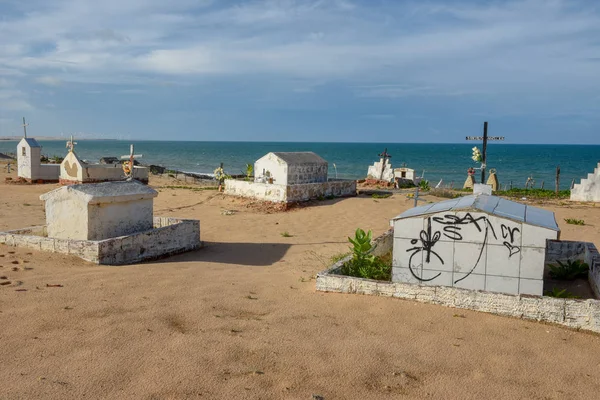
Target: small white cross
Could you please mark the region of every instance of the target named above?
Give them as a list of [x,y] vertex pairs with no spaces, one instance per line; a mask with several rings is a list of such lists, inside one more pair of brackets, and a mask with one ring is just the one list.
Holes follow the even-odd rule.
[[134,159],[141,158],[144,156],[142,155],[135,155],[134,152],[134,146],[132,143],[130,146],[130,154],[128,155],[121,156],[122,161],[123,159],[129,159],[129,176],[133,178],[134,166]]
[[26,127],[30,124],[27,124],[25,121],[25,117],[23,117],[23,123],[22,125],[24,129],[24,138],[28,138],[27,137]]
[[73,135],[71,135],[69,141],[67,141],[66,146],[66,148],[68,148],[70,152],[73,152],[74,148],[77,143],[73,139]]

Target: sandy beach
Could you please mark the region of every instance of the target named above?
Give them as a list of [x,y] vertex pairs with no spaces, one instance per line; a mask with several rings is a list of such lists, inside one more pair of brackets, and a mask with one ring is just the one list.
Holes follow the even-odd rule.
[[[179,183],[151,177],[150,184],[161,191],[154,204],[155,215],[200,219],[203,249],[148,263],[116,267],[94,265],[74,257],[0,246],[0,275],[12,284],[0,286],[0,399],[380,399],[384,398],[479,399],[594,399],[600,392],[600,336],[545,324],[388,298],[315,292],[314,275],[325,268],[332,256],[348,250],[347,238],[358,226],[379,235],[389,228],[389,220],[413,205],[404,194],[378,200],[366,196],[318,202],[312,206],[271,214],[211,190],[198,191],[164,188]],[[6,185],[7,172],[0,167],[0,231],[45,223],[44,210],[39,196],[58,185]],[[562,202],[537,204],[555,212],[562,239],[592,241],[600,248],[600,207]],[[585,219],[586,226],[565,225],[564,218]]]

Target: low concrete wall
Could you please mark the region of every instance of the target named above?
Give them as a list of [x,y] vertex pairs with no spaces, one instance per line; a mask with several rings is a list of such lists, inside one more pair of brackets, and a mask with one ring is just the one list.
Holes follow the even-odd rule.
[[[385,296],[484,312],[531,320],[555,323],[572,328],[600,333],[600,301],[555,298],[543,296],[513,295],[441,286],[426,286],[415,284],[372,280],[339,275],[340,269],[352,256],[348,256],[317,275],[316,284],[317,291]],[[600,262],[597,251],[592,244],[584,255],[586,260],[591,260],[590,281],[598,289],[600,281]],[[394,231],[389,231],[373,241],[377,246],[375,256],[391,251]]]
[[189,251],[200,247],[200,223],[196,220],[187,220],[172,218],[154,217],[154,229],[126,236],[117,237],[99,241],[61,239],[45,237],[46,231],[46,226],[39,226],[4,232],[0,232],[0,243],[15,247],[24,247],[44,251],[75,255],[85,260],[99,264],[110,265],[118,265],[134,263],[146,260],[159,258],[178,253]]
[[329,180],[329,182],[301,184],[286,186],[282,185],[252,182],[231,179],[225,181],[225,194],[256,199],[264,201],[289,203],[306,201],[319,198],[332,196],[337,197],[356,196],[356,181],[352,180]]
[[271,184],[237,180],[229,179],[225,181],[225,187],[224,194],[243,197],[272,202],[285,202],[287,197],[286,187],[282,185]]
[[37,179],[40,179],[44,181],[50,181],[57,182],[59,178],[60,172],[60,164],[41,164],[39,167],[38,175]]
[[337,197],[347,197],[356,195],[356,180],[328,180],[330,181],[319,183],[297,184],[287,186],[286,202],[298,202],[332,196]]
[[548,240],[546,250],[546,264],[556,263],[556,261],[580,260],[588,264],[590,269],[588,276],[589,283],[596,297],[600,299],[600,254],[594,244],[589,242],[570,241],[552,240]]

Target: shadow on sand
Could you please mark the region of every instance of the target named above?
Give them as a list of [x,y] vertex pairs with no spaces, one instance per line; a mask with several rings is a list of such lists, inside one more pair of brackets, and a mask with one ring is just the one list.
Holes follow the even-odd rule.
[[203,242],[203,247],[197,250],[172,256],[157,262],[203,262],[231,264],[253,266],[269,266],[281,260],[291,246],[291,244],[275,243],[227,243]]

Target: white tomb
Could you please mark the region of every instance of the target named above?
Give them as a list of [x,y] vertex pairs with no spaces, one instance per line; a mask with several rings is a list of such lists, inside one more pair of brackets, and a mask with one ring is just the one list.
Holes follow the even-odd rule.
[[279,203],[291,203],[329,197],[356,196],[356,181],[352,180],[334,179],[328,179],[328,162],[313,152],[271,152],[257,160],[254,165],[255,181],[229,179],[225,180],[225,194]]
[[47,233],[49,237],[64,239],[91,240],[96,241],[146,231],[153,228],[153,200],[158,194],[155,190],[136,181],[109,182],[97,184],[65,186],[39,196],[45,202]]
[[394,228],[392,281],[428,285],[440,285],[513,294],[542,295],[546,248],[546,240],[558,240],[560,232],[553,212],[484,194],[468,196],[413,208],[408,210],[392,220],[391,224]]
[[391,164],[386,157],[382,157],[379,162],[376,162],[372,165],[368,167],[367,179],[373,179],[380,180],[388,182],[394,182],[394,171]]
[[254,167],[256,182],[265,182],[274,183],[280,185],[288,185],[327,182],[328,170],[328,162],[313,152],[270,152],[256,161]]
[[600,162],[595,169],[593,173],[588,174],[588,177],[581,180],[579,184],[575,184],[571,191],[570,200],[576,201],[587,202],[600,202]]
[[58,182],[60,167],[58,164],[41,164],[41,154],[42,146],[33,138],[23,137],[17,146],[17,155],[18,177],[22,178],[29,182],[35,183],[40,181],[45,183]]
[[[67,155],[60,165],[60,175],[59,180],[62,185],[66,185],[86,183],[94,183],[116,181],[122,181],[128,177],[121,163],[109,164],[97,164],[87,163],[79,158],[73,149],[75,143],[71,140],[67,145],[70,149]],[[133,178],[144,183],[148,183],[149,175],[149,168],[140,166],[133,166]]]

